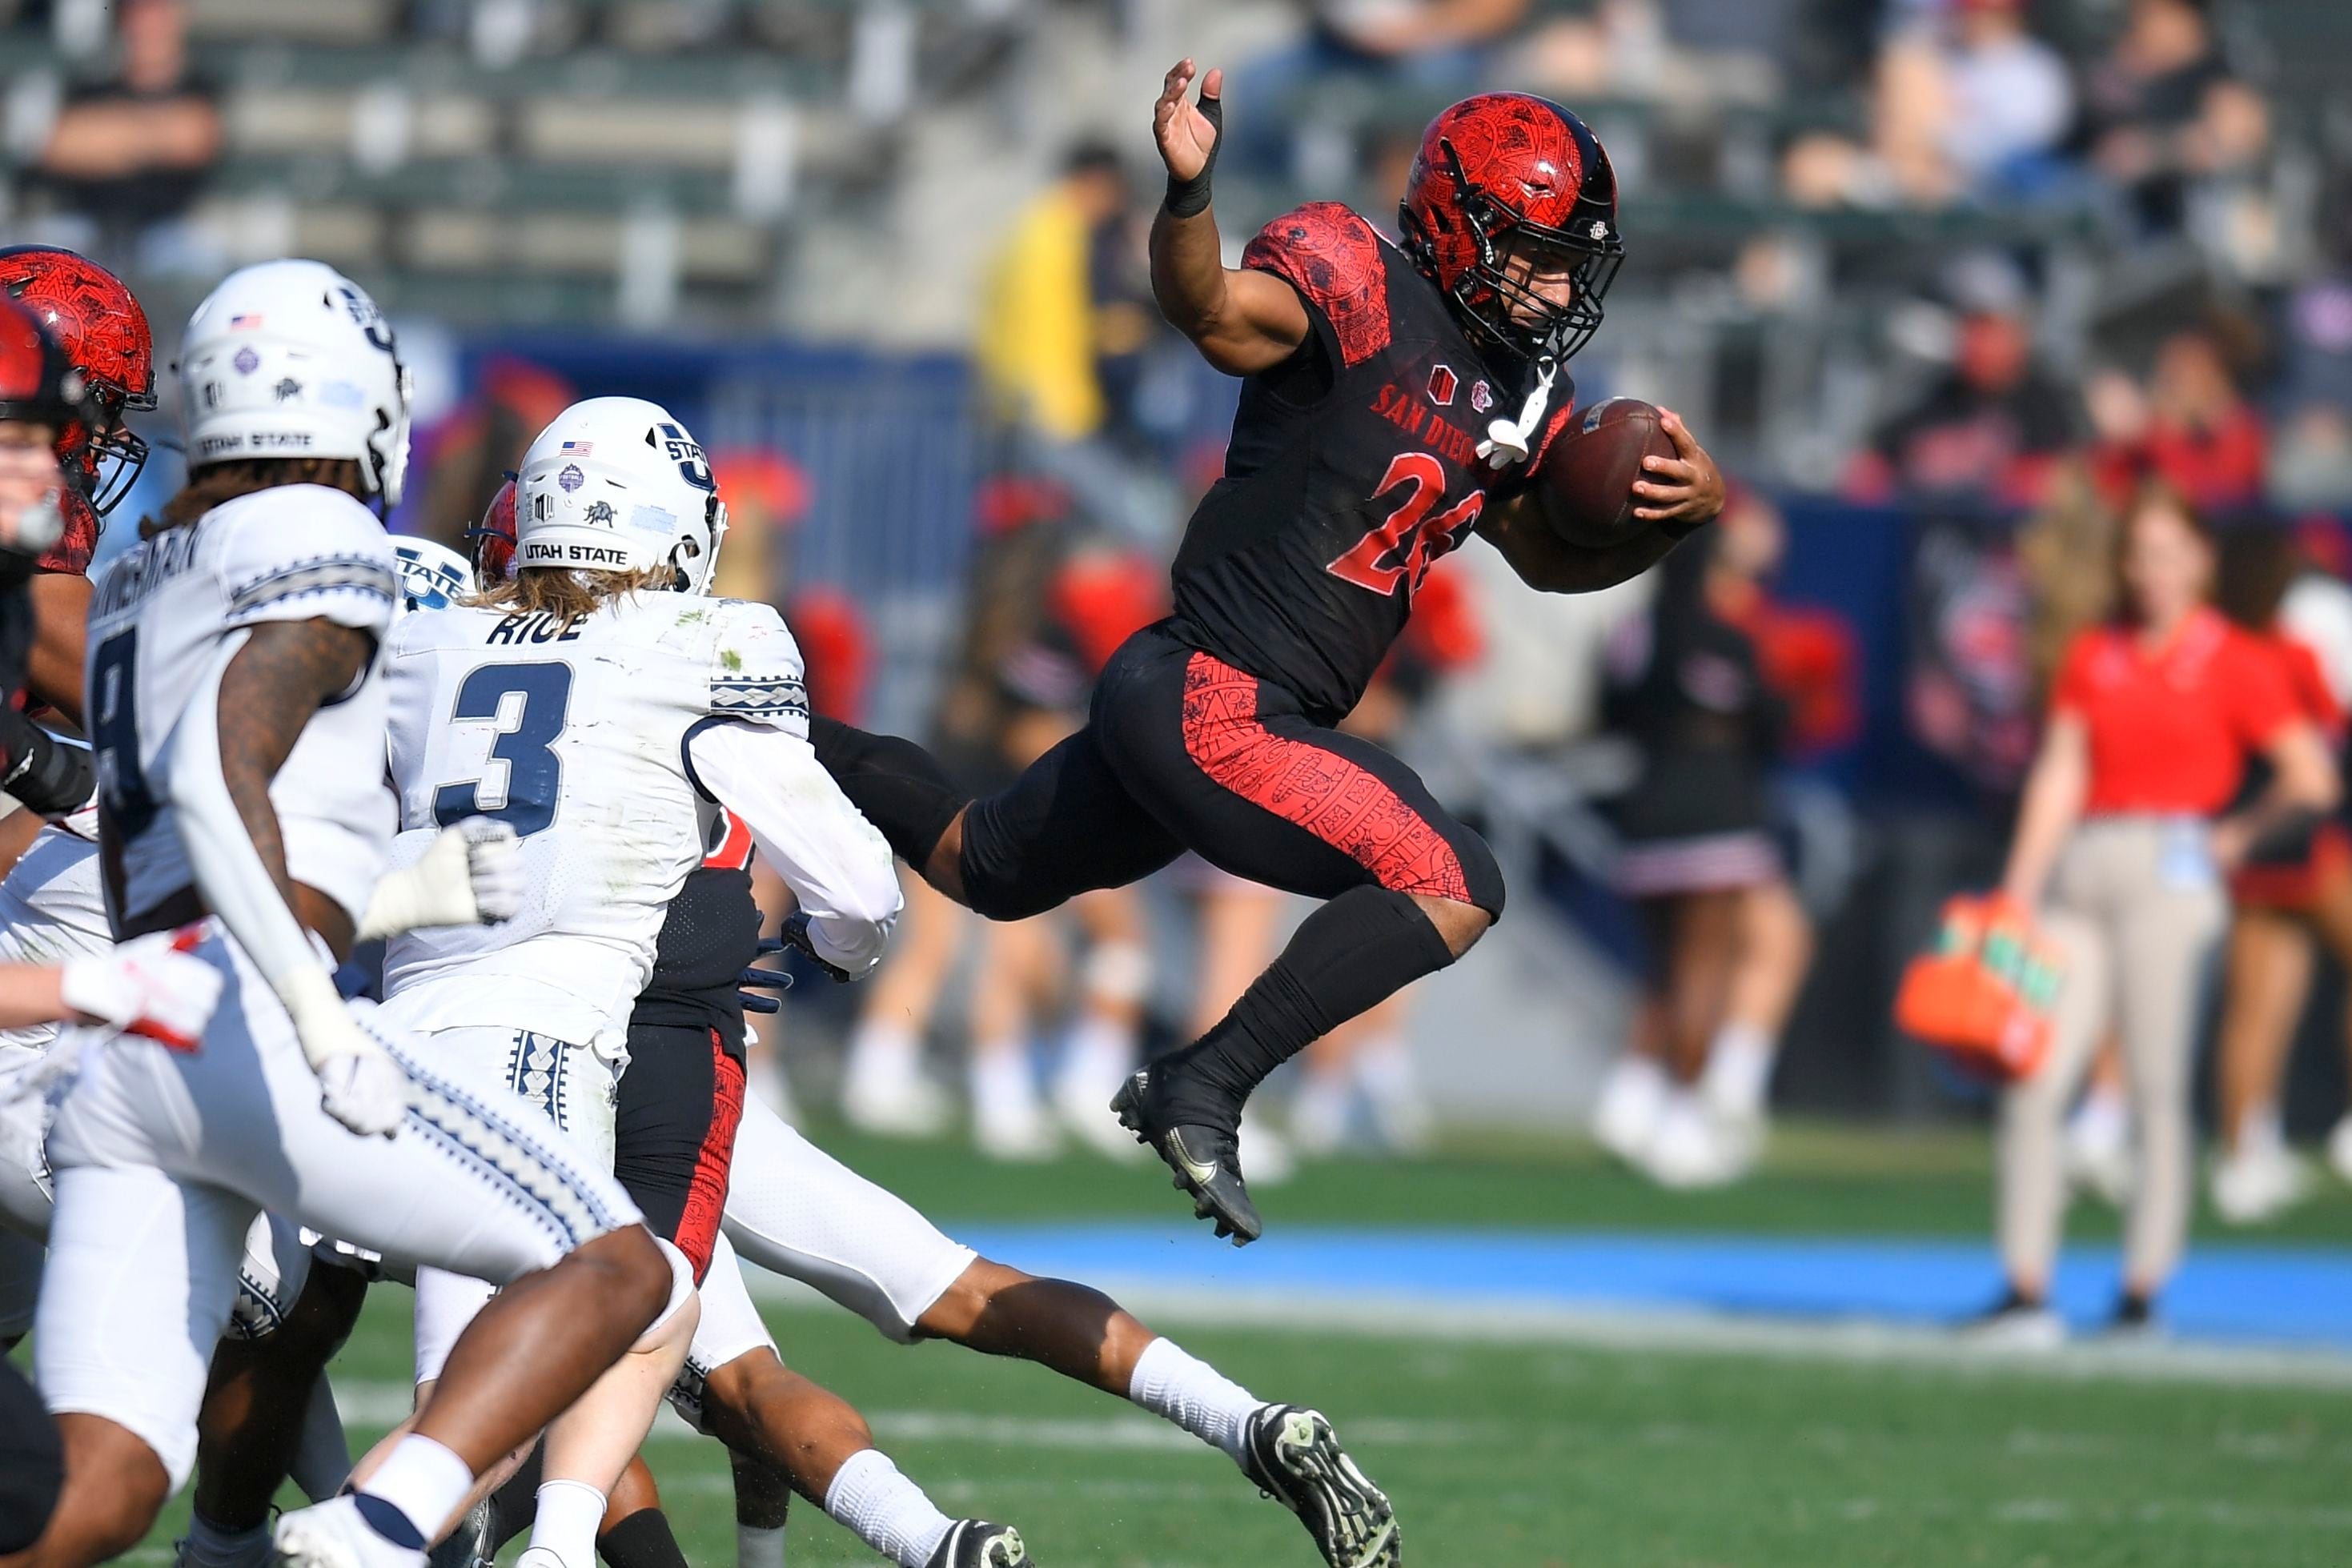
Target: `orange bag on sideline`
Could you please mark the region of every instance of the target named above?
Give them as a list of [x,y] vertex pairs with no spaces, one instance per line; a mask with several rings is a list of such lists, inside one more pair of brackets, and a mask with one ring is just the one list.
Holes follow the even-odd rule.
[[2053,1006],[2063,973],[2054,956],[2034,932],[2025,912],[2006,897],[1962,894],[1947,901],[1934,949],[1914,959],[1906,970],[1895,1006],[1897,1027],[1945,1053],[1967,1071],[2005,1082],[2028,1077],[2039,1068],[2050,1050]]

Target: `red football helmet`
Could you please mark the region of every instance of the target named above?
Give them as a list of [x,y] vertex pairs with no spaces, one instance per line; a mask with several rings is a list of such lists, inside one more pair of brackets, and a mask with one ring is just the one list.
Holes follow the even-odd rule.
[[[1533,360],[1563,361],[1583,347],[1601,322],[1601,300],[1624,257],[1616,225],[1616,184],[1606,152],[1580,118],[1551,100],[1521,93],[1486,93],[1464,99],[1443,111],[1425,131],[1399,214],[1408,254],[1445,296],[1466,330],[1507,351]],[[1575,295],[1567,305],[1555,305],[1506,274],[1507,256],[1531,247],[1571,270]]]
[[467,530],[478,584],[483,590],[512,578],[517,540],[517,486],[514,476],[509,475],[494,497],[480,524]]
[[68,427],[79,430],[83,417],[84,388],[81,376],[70,364],[31,311],[0,296],[0,421],[23,421],[58,426],[61,444]]
[[[68,481],[68,505],[86,504],[102,517],[128,494],[148,457],[148,444],[122,423],[125,411],[152,411],[157,406],[152,333],[145,313],[126,286],[105,268],[72,252],[50,246],[26,246],[0,249],[0,293],[14,298],[35,314],[85,383],[85,423],[76,423],[60,440],[57,453]],[[113,458],[112,470],[100,476],[102,458]]]

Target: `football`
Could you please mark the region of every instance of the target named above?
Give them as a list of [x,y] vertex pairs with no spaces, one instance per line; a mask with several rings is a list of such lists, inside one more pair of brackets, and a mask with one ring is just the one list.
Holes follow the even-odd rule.
[[1650,526],[1633,514],[1640,502],[1631,487],[1643,476],[1643,460],[1651,455],[1675,457],[1675,449],[1656,407],[1635,398],[1619,397],[1598,402],[1577,414],[1544,455],[1538,474],[1539,504],[1548,526],[1563,540],[1584,549],[1614,547]]

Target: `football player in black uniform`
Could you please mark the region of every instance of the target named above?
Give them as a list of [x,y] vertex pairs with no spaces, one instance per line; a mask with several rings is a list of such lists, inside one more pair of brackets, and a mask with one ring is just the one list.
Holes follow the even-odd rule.
[[932,884],[992,919],[1032,915],[1086,890],[1136,881],[1189,848],[1238,876],[1328,901],[1209,1034],[1134,1075],[1114,1106],[1237,1246],[1261,1233],[1235,1155],[1239,1113],[1254,1086],[1311,1040],[1464,953],[1503,910],[1504,888],[1493,854],[1393,756],[1331,727],[1352,707],[1398,633],[1429,564],[1477,533],[1538,591],[1592,591],[1638,574],[1721,509],[1725,488],[1714,464],[1676,417],[1664,420],[1677,456],[1651,459],[1635,491],[1648,531],[1608,549],[1577,549],[1544,526],[1527,480],[1573,405],[1563,363],[1591,337],[1622,256],[1612,166],[1591,130],[1561,106],[1523,94],[1480,94],[1446,109],[1427,130],[1402,203],[1401,247],[1342,205],[1312,203],[1268,225],[1227,270],[1209,195],[1222,120],[1220,71],[1208,72],[1196,105],[1189,59],[1170,71],[1154,116],[1170,188],[1150,235],[1153,287],[1163,312],[1217,369],[1245,378],[1223,475],[1194,512],[1173,567],[1174,613],[1126,643],[1099,678],[1088,724],[999,794],[965,801],[919,747],[831,724],[817,727],[817,750],[851,798]]

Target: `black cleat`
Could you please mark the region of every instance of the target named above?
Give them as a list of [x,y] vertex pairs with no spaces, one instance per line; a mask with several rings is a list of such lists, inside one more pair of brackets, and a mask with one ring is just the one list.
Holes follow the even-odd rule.
[[490,1568],[497,1559],[498,1546],[495,1538],[491,1499],[485,1498],[471,1507],[448,1537],[428,1551],[426,1558],[428,1568]]
[[1248,1193],[1238,1158],[1236,1136],[1203,1124],[1162,1123],[1150,1110],[1151,1069],[1137,1071],[1112,1100],[1110,1108],[1140,1142],[1152,1148],[1174,1173],[1173,1186],[1193,1196],[1195,1217],[1213,1219],[1217,1238],[1231,1237],[1238,1248],[1260,1238],[1264,1224]]
[[956,1522],[928,1562],[927,1568],[1034,1568],[1015,1529],[976,1520],[965,1520]]
[[1264,1492],[1288,1507],[1308,1530],[1328,1568],[1398,1568],[1402,1562],[1401,1537],[1391,1501],[1362,1472],[1339,1444],[1328,1420],[1317,1411],[1292,1405],[1271,1403],[1253,1412],[1244,1430],[1244,1474]]

